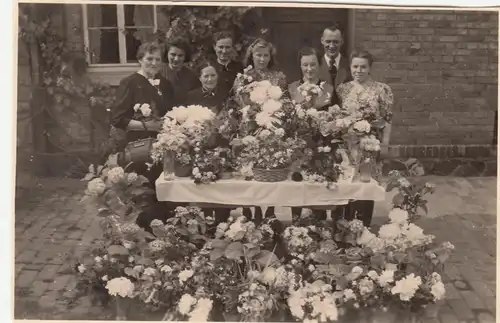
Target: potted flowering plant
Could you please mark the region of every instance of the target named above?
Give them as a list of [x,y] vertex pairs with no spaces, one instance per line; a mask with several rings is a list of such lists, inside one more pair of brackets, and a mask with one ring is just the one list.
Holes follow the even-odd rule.
[[200,106],[192,105],[187,107],[181,106],[175,107],[165,115],[165,120],[162,129],[157,137],[157,142],[153,144],[152,157],[155,162],[164,161],[164,176],[169,177],[172,173],[180,177],[187,177],[191,175],[192,166],[194,154],[203,149],[214,145],[214,130],[212,122],[216,115],[208,108]]
[[426,214],[428,213],[426,195],[434,193],[435,187],[432,183],[418,183],[409,180],[398,171],[394,171],[389,172],[389,178],[386,189],[387,192],[398,190],[392,201],[394,208],[400,208],[406,210],[409,214],[411,223],[417,220],[421,217],[420,210],[421,210]]
[[193,167],[192,176],[195,183],[209,183],[217,180],[218,179],[231,178],[231,172],[234,168],[234,163],[231,148],[218,147],[213,149],[206,149],[202,151],[198,151],[195,153]]

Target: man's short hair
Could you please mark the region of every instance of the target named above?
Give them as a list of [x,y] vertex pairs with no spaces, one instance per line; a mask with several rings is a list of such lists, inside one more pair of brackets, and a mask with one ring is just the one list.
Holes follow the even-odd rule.
[[324,32],[324,31],[328,30],[334,32],[338,30],[341,34],[342,38],[343,36],[343,32],[341,28],[339,23],[337,22],[334,23],[334,24],[327,27],[323,30],[323,34]]

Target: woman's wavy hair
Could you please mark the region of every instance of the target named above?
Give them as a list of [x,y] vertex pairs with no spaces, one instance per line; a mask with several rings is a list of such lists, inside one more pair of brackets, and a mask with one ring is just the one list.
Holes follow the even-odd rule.
[[253,55],[254,50],[257,48],[265,48],[269,50],[271,58],[269,63],[268,66],[269,69],[276,67],[277,63],[276,56],[276,49],[274,45],[270,42],[266,40],[261,38],[257,38],[247,49],[245,56],[243,60],[244,66],[246,67],[251,65],[254,66]]
[[366,50],[362,50],[356,49],[354,50],[353,50],[350,56],[350,61],[351,63],[354,58],[360,58],[365,59],[367,60],[370,67],[371,67],[374,61],[374,58],[372,54]]
[[318,59],[318,63],[322,62],[321,61],[321,55],[319,51],[315,48],[308,46],[301,48],[298,53],[298,62],[300,66],[302,57],[307,56],[314,55]]
[[180,37],[176,37],[178,38],[174,38],[167,41],[165,48],[164,58],[165,62],[168,62],[168,53],[171,48],[174,47],[181,49],[184,53],[185,57],[185,61],[184,63],[191,61],[192,51],[191,47],[188,41]]
[[162,47],[160,43],[156,41],[151,41],[153,42],[147,42],[140,45],[137,51],[136,56],[137,60],[141,60],[148,52],[150,54],[157,51],[162,51]]
[[197,63],[194,69],[194,71],[199,78],[201,75],[202,70],[208,67],[215,67],[213,68],[217,71],[215,64],[211,61],[211,60],[203,58],[205,59],[202,59],[198,62]]

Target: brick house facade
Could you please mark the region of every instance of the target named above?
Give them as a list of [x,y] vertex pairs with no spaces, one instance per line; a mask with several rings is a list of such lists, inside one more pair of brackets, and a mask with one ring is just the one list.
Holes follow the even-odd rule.
[[[390,143],[396,147],[392,151],[394,157],[486,157],[496,154],[496,147],[490,147],[493,141],[497,105],[498,71],[498,13],[454,10],[330,9],[330,15],[325,15],[325,9],[307,9],[308,13],[304,14],[302,9],[289,9],[285,16],[297,18],[280,20],[264,12],[272,10],[279,12],[284,9],[263,8],[259,10],[264,25],[270,26],[271,31],[287,24],[286,28],[296,27],[296,31],[307,30],[304,38],[316,39],[312,44],[319,42],[320,31],[334,20],[340,20],[345,26],[346,52],[355,47],[368,49],[376,58],[373,70],[374,79],[390,84],[395,96],[393,131]],[[61,7],[62,19],[66,36],[75,49],[83,49],[84,42],[82,5],[74,4]],[[18,87],[19,99],[18,116],[20,120],[29,108],[26,103],[29,91],[30,79],[26,49],[19,47]],[[88,74],[93,78],[116,84],[119,80],[133,70],[116,68],[103,71],[89,68]],[[158,13],[158,29],[167,29],[167,19]],[[31,151],[29,135],[25,135],[28,140],[22,140],[23,146],[19,151]],[[18,124],[18,140],[26,133],[25,126]]]

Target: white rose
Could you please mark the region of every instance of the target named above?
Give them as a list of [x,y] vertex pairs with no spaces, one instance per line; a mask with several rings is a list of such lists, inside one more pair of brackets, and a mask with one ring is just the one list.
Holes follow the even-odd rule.
[[139,109],[140,109],[141,105],[142,104],[139,103],[135,104],[133,108],[136,113]]
[[271,86],[268,90],[268,95],[271,99],[275,100],[279,100],[280,99],[282,95],[282,91],[280,87],[276,86]]
[[331,151],[331,147],[327,146],[326,146],[324,147],[323,148],[323,152],[327,153]]

